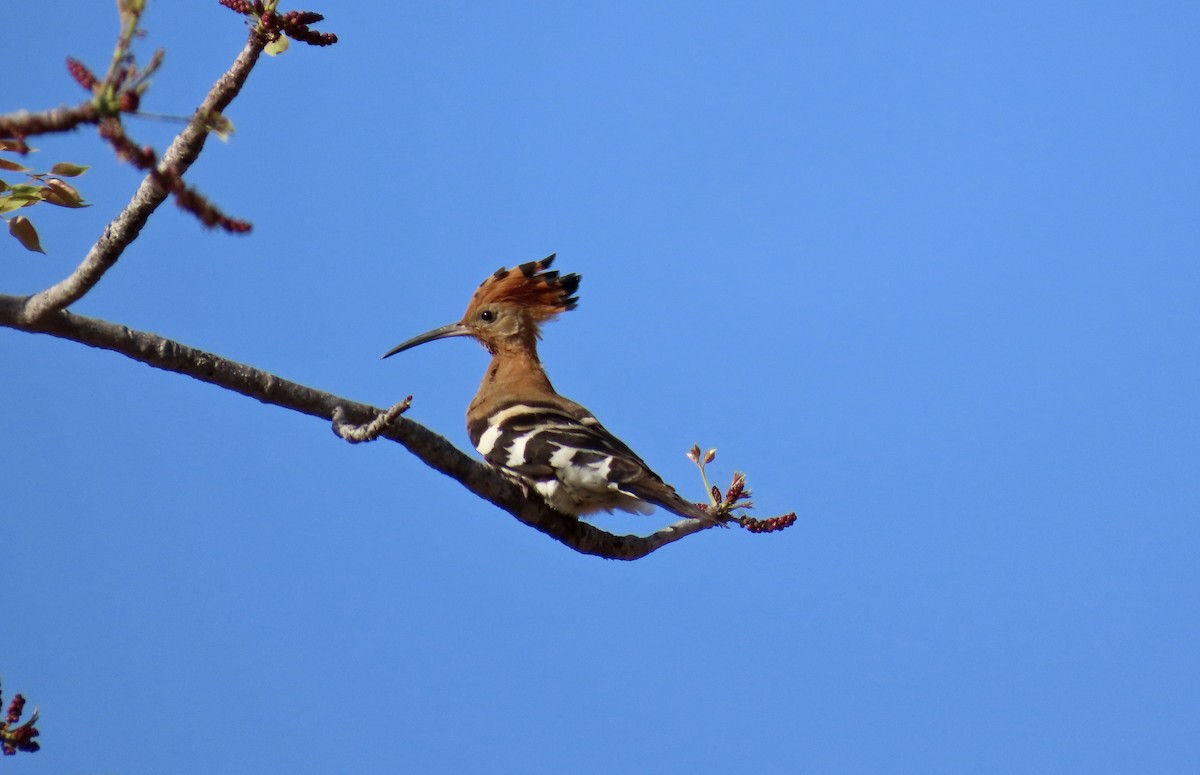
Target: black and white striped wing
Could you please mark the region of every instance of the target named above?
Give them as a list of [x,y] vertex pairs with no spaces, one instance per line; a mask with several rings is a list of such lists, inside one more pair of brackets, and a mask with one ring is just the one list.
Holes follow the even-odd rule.
[[477,448],[488,462],[510,472],[531,485],[557,510],[576,515],[617,509],[647,514],[657,504],[683,516],[703,518],[703,513],[682,499],[651,470],[629,447],[603,427],[590,413],[578,406],[528,402],[511,404],[492,413],[475,441]]

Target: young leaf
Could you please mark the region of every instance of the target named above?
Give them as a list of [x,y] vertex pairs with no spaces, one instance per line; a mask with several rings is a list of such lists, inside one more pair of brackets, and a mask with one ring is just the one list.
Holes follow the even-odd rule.
[[19,209],[31,203],[27,200],[8,195],[0,195],[0,214]]
[[235,130],[233,122],[224,115],[219,113],[214,112],[208,116],[207,123],[207,129],[224,142],[227,142]]
[[9,222],[9,231],[26,249],[45,254],[45,252],[41,246],[37,231],[27,217],[23,216],[19,216],[12,218]]
[[28,172],[29,168],[23,166],[15,162],[2,158],[0,158],[0,169],[2,169],[19,172]]
[[282,53],[287,50],[289,46],[289,42],[287,37],[280,35],[276,40],[269,43],[264,47],[264,52],[272,57]]
[[90,168],[88,165],[78,165],[66,162],[61,162],[56,164],[50,169],[51,174],[59,175],[65,177],[72,177],[81,175]]
[[41,192],[41,198],[48,203],[70,208],[79,208],[89,206],[81,200],[82,198],[78,191],[72,186],[59,179],[51,178],[46,183]]
[[31,202],[41,201],[43,187],[32,184],[17,184],[10,187],[10,196],[15,199]]

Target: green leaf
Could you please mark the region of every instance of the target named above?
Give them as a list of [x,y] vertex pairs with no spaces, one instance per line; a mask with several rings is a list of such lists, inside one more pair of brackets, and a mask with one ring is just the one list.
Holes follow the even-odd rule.
[[49,173],[66,177],[72,177],[81,175],[91,167],[84,165],[78,165],[66,162],[61,162],[55,164],[51,169]]
[[29,168],[23,166],[15,162],[2,158],[0,158],[0,169],[2,169],[19,172],[28,172]]
[[275,56],[282,53],[288,49],[289,45],[289,39],[281,34],[277,39],[267,44],[264,48],[264,52],[271,56]]
[[0,196],[0,213],[10,212],[30,204],[27,200],[15,198],[11,196]]
[[11,186],[10,195],[16,199],[38,201],[42,199],[42,186],[30,184],[19,184]]
[[9,228],[10,234],[16,238],[26,249],[36,252],[45,253],[41,246],[37,231],[27,217],[23,216],[17,216],[9,221]]

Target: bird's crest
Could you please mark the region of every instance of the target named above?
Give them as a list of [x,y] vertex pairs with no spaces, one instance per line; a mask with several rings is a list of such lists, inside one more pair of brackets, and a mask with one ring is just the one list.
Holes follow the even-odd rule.
[[560,275],[558,271],[548,271],[556,254],[551,255],[539,261],[531,261],[510,269],[501,268],[490,276],[479,286],[468,307],[466,317],[470,318],[472,312],[488,304],[505,302],[519,305],[535,323],[543,322],[577,306],[578,297],[573,295],[577,290],[581,279],[579,274]]

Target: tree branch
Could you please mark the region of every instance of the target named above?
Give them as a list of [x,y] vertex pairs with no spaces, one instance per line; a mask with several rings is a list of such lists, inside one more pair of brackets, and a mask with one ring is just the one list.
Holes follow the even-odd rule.
[[89,101],[76,106],[64,106],[40,112],[20,111],[0,117],[0,138],[21,138],[21,148],[27,151],[28,147],[24,145],[24,138],[31,135],[67,132],[75,129],[84,124],[94,124],[100,120],[100,114],[94,103]]
[[[430,467],[454,479],[476,495],[500,507],[525,524],[582,553],[614,559],[634,560],[717,523],[703,520],[682,520],[649,536],[615,535],[550,508],[542,498],[497,470],[471,458],[428,429],[401,416],[408,403],[402,402],[387,412],[310,388],[162,337],[98,319],[73,314],[65,310],[89,292],[135,240],[150,216],[173,190],[184,207],[181,177],[200,156],[215,116],[219,116],[238,94],[267,43],[283,34],[313,45],[330,45],[337,37],[307,28],[323,17],[313,12],[266,13],[247,3],[221,0],[223,4],[258,20],[246,45],[229,70],[214,84],[201,106],[156,165],[151,150],[138,148],[124,133],[118,111],[136,111],[138,90],[122,94],[118,105],[101,111],[94,103],[37,114],[23,113],[0,117],[0,133],[23,138],[24,134],[67,130],[81,123],[99,123],[101,134],[122,155],[149,172],[125,209],[115,218],[72,274],[43,292],[23,297],[0,295],[0,326],[58,337],[117,352],[150,366],[188,376],[261,401],[333,422],[334,432],[348,441],[359,442],[385,437],[401,444]],[[73,76],[86,88],[96,88],[95,78],[81,63],[69,63]],[[127,16],[125,44],[131,39],[138,19]]]
[[136,238],[149,217],[170,193],[159,181],[166,179],[178,180],[195,161],[203,148],[209,133],[209,117],[224,110],[239,93],[260,55],[264,46],[261,36],[250,35],[246,45],[229,70],[218,79],[189,123],[176,137],[157,166],[144,180],[126,208],[106,227],[105,231],[73,273],[55,285],[23,300],[19,315],[22,322],[31,323],[65,309],[90,291]]
[[[153,367],[181,374],[271,404],[332,422],[368,426],[386,411],[327,393],[165,338],[95,318],[54,310],[32,320],[23,314],[29,299],[0,294],[0,326],[63,338],[121,354]],[[668,544],[714,525],[700,520],[682,520],[649,536],[615,535],[552,509],[539,497],[530,497],[523,488],[492,468],[467,456],[443,437],[395,412],[378,435],[399,443],[432,468],[458,481],[469,491],[503,509],[523,523],[584,554],[620,560],[636,560]]]

